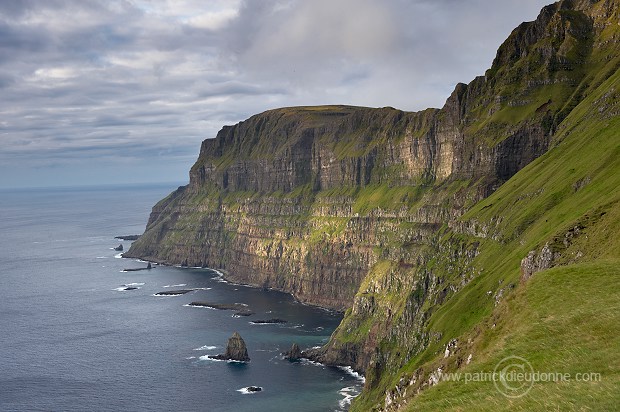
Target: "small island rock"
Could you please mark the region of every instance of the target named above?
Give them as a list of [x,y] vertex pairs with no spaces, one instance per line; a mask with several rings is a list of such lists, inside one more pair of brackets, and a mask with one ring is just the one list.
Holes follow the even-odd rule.
[[298,361],[303,357],[302,352],[299,347],[297,343],[294,343],[289,351],[284,353],[285,359],[287,359],[290,361]]
[[120,246],[115,247],[114,250],[117,251],[123,251],[123,245],[121,244],[118,245]]
[[213,356],[211,356],[212,359],[225,360],[230,360],[242,362],[246,362],[250,361],[246,345],[243,339],[238,332],[234,332],[234,334],[229,338],[227,347],[225,353]]

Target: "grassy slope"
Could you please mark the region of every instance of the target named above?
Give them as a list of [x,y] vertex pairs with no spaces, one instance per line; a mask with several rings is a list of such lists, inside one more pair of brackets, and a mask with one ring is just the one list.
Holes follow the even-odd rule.
[[[559,267],[538,273],[495,311],[502,316],[494,328],[489,328],[478,340],[483,347],[470,365],[461,369],[461,373],[492,372],[499,361],[508,356],[517,355],[527,359],[535,371],[571,374],[571,379],[564,382],[536,382],[525,396],[509,399],[498,392],[492,382],[442,382],[419,395],[409,406],[409,410],[466,410],[489,411],[574,410],[616,410],[620,400],[620,260],[616,259]],[[576,381],[576,373],[601,373],[600,382]]]
[[[476,263],[485,269],[484,275],[473,281],[430,318],[429,329],[443,332],[445,338],[429,347],[401,371],[410,373],[420,367],[429,372],[444,364],[443,349],[450,337],[459,337],[459,342],[468,342],[460,356],[473,355],[473,362],[461,371],[492,371],[496,363],[506,356],[515,355],[529,359],[535,370],[565,372],[597,372],[603,375],[600,383],[538,383],[526,397],[510,400],[497,393],[492,383],[469,384],[442,382],[409,401],[409,410],[546,410],[551,409],[614,410],[620,402],[620,254],[620,125],[616,90],[620,90],[620,72],[616,72],[573,111],[558,131],[554,148],[520,172],[495,193],[471,210],[464,218],[488,224],[494,216],[504,216],[495,229],[502,241],[484,239]],[[564,265],[536,274],[526,285],[519,285],[519,263],[529,250],[541,248],[547,242],[562,255],[557,262]],[[517,290],[495,308],[487,293],[512,284]],[[566,232],[575,225],[583,228],[567,249],[562,241]],[[370,405],[359,403],[358,411]]]

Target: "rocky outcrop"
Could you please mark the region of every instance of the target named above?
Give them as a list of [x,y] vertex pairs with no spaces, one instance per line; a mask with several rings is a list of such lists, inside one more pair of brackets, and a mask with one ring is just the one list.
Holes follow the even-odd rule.
[[299,361],[304,355],[301,350],[297,343],[294,343],[289,351],[288,351],[283,354],[285,359],[286,359],[292,362]]
[[250,360],[247,350],[246,344],[238,332],[234,332],[232,336],[229,338],[226,350],[224,354],[209,356],[213,359],[222,360],[228,360],[242,362],[249,362]]
[[521,272],[520,281],[525,282],[535,273],[552,267],[554,259],[554,254],[547,242],[539,252],[534,250],[530,251],[526,257],[521,260]]

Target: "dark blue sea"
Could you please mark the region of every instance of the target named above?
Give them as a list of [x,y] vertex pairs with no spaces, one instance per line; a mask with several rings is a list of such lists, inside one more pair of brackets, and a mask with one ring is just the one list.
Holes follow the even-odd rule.
[[[145,267],[145,262],[121,258],[112,248],[122,242],[126,251],[132,242],[115,240],[115,236],[142,233],[152,206],[175,188],[172,184],[146,187],[100,187],[96,188],[0,190],[0,411],[333,411],[346,410],[349,399],[360,391],[361,381],[344,370],[310,363],[290,363],[279,356],[296,341],[302,348],[324,344],[341,319],[341,315],[297,303],[287,294],[224,283],[215,271],[158,266],[150,271],[122,272],[126,268]],[[245,364],[208,360],[207,356],[224,352],[227,340],[237,330],[247,343],[251,363]],[[232,317],[234,312],[185,306],[190,302],[202,300],[223,303],[243,303],[256,314],[250,317]],[[198,288],[188,294],[170,297],[153,296],[159,292],[187,288]],[[284,324],[254,325],[250,320],[280,318],[289,321]],[[263,387],[263,392],[245,393],[242,389],[251,385]],[[127,285],[138,289],[123,290]]]

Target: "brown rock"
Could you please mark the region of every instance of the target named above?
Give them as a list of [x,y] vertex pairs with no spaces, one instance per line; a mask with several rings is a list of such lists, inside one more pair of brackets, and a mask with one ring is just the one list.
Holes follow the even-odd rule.
[[243,362],[251,361],[248,354],[246,345],[243,339],[238,332],[234,332],[234,334],[229,338],[225,354],[214,355],[210,357],[214,359],[225,360],[231,360]]

